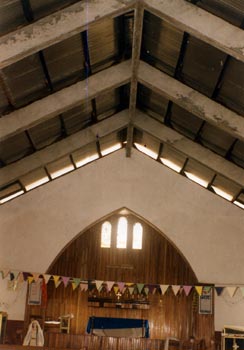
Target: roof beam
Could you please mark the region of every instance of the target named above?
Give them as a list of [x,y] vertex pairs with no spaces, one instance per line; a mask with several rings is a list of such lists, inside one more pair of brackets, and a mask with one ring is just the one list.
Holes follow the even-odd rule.
[[89,25],[96,21],[101,20],[107,17],[115,17],[133,8],[136,0],[105,0],[107,1],[99,0],[95,1],[81,1],[35,22],[8,34],[0,38],[0,69],[1,69],[11,64],[54,44],[83,31]]
[[118,87],[129,82],[131,75],[131,61],[129,60],[104,70],[84,80],[50,95],[27,106],[13,112],[0,118],[0,142],[10,136],[20,132],[70,109],[82,103],[82,101],[86,101],[96,97],[97,95]]
[[144,0],[145,5],[147,10],[164,20],[174,25],[183,31],[185,31],[199,39],[244,62],[244,31],[241,29],[229,23],[218,17],[213,15],[206,11],[184,0]]
[[75,151],[93,142],[95,142],[101,138],[112,133],[127,127],[129,111],[127,109],[118,113],[111,117],[78,132],[64,139],[30,155],[12,164],[6,166],[0,169],[0,187],[8,184],[18,179],[22,176],[38,168],[43,167],[49,163],[70,154]]
[[201,163],[207,167],[224,176],[238,184],[244,187],[244,174],[243,169],[228,161],[222,157],[194,142],[175,131],[169,128],[148,116],[144,113],[138,110],[136,116],[134,123],[135,127],[148,133],[155,137],[159,140],[165,143],[170,145],[180,152],[185,154],[188,158],[194,159]]
[[132,73],[131,77],[130,96],[129,108],[130,120],[127,131],[127,135],[126,156],[130,158],[132,146],[133,140],[133,121],[136,109],[138,79],[138,76],[137,78],[140,59],[141,44],[142,38],[142,33],[144,13],[144,8],[141,2],[138,0],[135,10],[135,16],[133,32],[133,36],[132,59]]
[[153,67],[146,63],[141,61],[139,67],[138,78],[141,83],[156,92],[164,96],[175,103],[193,114],[230,134],[239,139],[244,140],[244,118],[239,115],[216,102],[189,87]]

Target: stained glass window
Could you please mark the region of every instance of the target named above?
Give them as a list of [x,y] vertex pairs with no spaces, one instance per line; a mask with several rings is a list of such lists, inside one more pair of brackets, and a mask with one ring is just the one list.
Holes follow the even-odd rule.
[[110,222],[107,221],[102,224],[101,237],[101,247],[104,248],[110,248],[111,244],[111,231],[112,227]]

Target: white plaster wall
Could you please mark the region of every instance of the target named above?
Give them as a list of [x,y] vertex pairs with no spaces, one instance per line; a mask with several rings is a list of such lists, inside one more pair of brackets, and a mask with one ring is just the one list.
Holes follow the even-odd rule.
[[45,272],[56,256],[64,246],[80,232],[102,217],[121,207],[127,207],[146,219],[162,232],[180,249],[191,265],[197,276],[199,281],[211,283],[240,284],[244,283],[244,256],[243,252],[244,240],[244,216],[242,210],[188,180],[169,169],[134,150],[131,158],[126,158],[123,149],[37,189],[0,207],[0,266],[26,271],[39,272]]

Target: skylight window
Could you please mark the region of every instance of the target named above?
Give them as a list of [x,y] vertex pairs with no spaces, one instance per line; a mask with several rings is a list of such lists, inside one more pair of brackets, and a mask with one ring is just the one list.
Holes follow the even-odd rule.
[[44,176],[46,177],[43,177],[25,186],[25,189],[28,191],[37,187],[43,184],[48,182],[49,180],[48,176]]
[[96,153],[97,154],[93,154],[84,158],[82,158],[79,160],[75,161],[76,167],[81,167],[99,158],[98,154]]
[[117,235],[117,245],[116,243],[117,248],[126,248],[127,244],[127,229],[128,223],[126,218],[125,217],[121,217],[118,222]]
[[133,233],[132,248],[135,249],[142,249],[142,237],[143,229],[141,224],[139,223],[135,223],[133,227]]
[[160,158],[161,162],[165,165],[178,173],[180,173],[180,172],[182,168],[182,167],[173,162],[168,159],[164,158]]
[[135,147],[141,152],[147,155],[156,160],[158,158],[158,154],[149,148],[138,143],[134,143]]
[[122,148],[122,144],[121,143],[117,143],[109,147],[102,150],[101,151],[102,156],[104,156],[111,153],[116,151]]
[[110,248],[111,246],[111,235],[112,227],[110,222],[107,221],[102,224],[101,237],[101,247],[104,248]]
[[2,204],[10,200],[19,196],[23,194],[24,192],[25,191],[21,190],[17,192],[1,199],[0,198],[0,203]]
[[63,175],[75,169],[73,165],[74,164],[71,164],[65,167],[50,173],[51,178],[54,179]]
[[190,172],[184,171],[186,172],[184,172],[189,179],[193,181],[206,188],[207,188],[208,184],[209,183],[205,180],[197,176]]
[[243,209],[244,209],[244,204],[236,200],[236,201],[233,202],[233,203]]
[[212,186],[213,189],[215,193],[224,198],[228,200],[228,201],[232,201],[233,200],[233,196],[230,194],[226,192],[215,186]]

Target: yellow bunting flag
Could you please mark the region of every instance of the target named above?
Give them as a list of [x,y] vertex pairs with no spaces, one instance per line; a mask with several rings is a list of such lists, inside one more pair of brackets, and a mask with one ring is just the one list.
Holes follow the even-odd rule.
[[115,294],[117,294],[119,290],[119,288],[116,284],[116,286],[114,286],[114,290]]
[[160,288],[163,296],[165,294],[169,286],[170,285],[160,285]]
[[200,297],[202,294],[203,286],[195,286],[195,289],[199,295]]
[[233,297],[236,291],[237,287],[235,286],[229,286],[227,287],[226,288],[226,289],[228,293],[231,298]]
[[28,276],[28,283],[30,284],[34,281],[34,277],[32,276]]
[[2,278],[5,279],[8,275],[9,274],[9,270],[7,269],[3,269],[1,270],[2,274]]
[[55,287],[56,288],[59,286],[60,282],[59,283],[60,277],[61,276],[55,275],[52,276],[54,281]]

